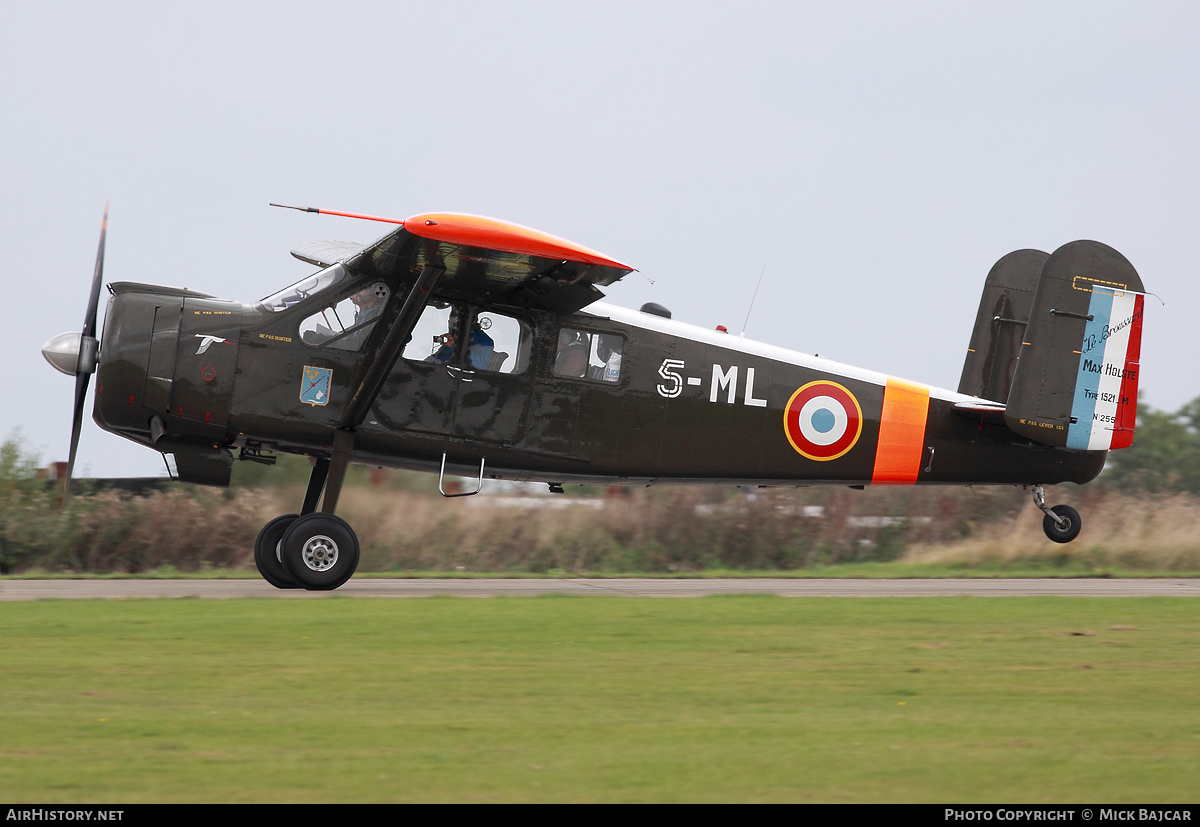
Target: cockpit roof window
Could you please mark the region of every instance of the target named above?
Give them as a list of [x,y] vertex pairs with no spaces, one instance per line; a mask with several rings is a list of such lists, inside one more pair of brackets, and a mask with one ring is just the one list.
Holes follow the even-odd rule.
[[347,276],[346,271],[342,264],[338,263],[331,266],[296,283],[289,287],[263,299],[262,304],[269,310],[278,312],[286,309],[342,281]]

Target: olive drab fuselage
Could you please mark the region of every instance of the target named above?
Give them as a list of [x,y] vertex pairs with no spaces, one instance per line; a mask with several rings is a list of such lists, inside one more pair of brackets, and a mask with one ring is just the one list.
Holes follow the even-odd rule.
[[[446,362],[400,355],[353,439],[352,462],[436,471],[445,455],[447,470],[472,476],[485,459],[487,478],[615,485],[679,482],[759,485],[985,483],[1015,484],[1087,482],[1103,468],[1105,453],[1063,450],[1022,437],[998,420],[964,415],[954,405],[972,398],[643,313],[596,303],[570,314],[447,298],[442,304],[455,311],[461,345]],[[316,309],[375,279],[366,276],[277,311],[180,290],[116,283],[105,319],[93,417],[105,429],[176,456],[182,478],[222,485],[234,455],[258,457],[277,451],[328,457],[340,417],[363,378],[365,351],[309,345],[300,326]],[[480,311],[519,321],[529,350],[519,371],[502,372],[473,361],[465,345]],[[619,366],[604,377],[562,375],[556,368],[564,332],[619,345]],[[391,282],[389,303],[401,302],[409,285]],[[383,322],[369,334],[376,340],[387,332]]]

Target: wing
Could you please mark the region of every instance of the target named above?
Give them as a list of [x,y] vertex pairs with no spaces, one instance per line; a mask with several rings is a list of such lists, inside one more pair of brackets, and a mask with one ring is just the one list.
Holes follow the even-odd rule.
[[633,271],[632,267],[570,241],[523,226],[480,216],[451,213],[415,215],[405,220],[401,228],[385,236],[346,261],[347,268],[356,273],[412,281],[424,266],[437,266],[446,270],[434,291],[438,296],[571,313],[603,297],[597,286],[607,286]]

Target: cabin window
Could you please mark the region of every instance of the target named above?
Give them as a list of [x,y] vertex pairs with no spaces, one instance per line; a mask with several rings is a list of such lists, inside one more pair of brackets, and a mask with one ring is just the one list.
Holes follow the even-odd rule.
[[339,263],[325,269],[294,284],[289,287],[262,300],[262,304],[269,310],[277,312],[288,308],[319,292],[324,290],[342,281],[347,275],[345,268]]
[[553,374],[557,376],[612,383],[618,382],[620,378],[623,343],[622,337],[610,334],[593,333],[565,328],[559,333]]
[[490,311],[480,311],[476,315],[471,326],[468,339],[467,359],[470,366],[478,370],[512,374],[524,373],[529,363],[532,346],[532,331],[529,325],[514,317]]
[[387,301],[390,290],[381,282],[362,289],[338,302],[327,306],[307,317],[300,323],[300,338],[306,344],[354,351],[359,350],[366,341],[374,327],[377,319]]
[[434,363],[449,363],[453,358],[457,349],[457,340],[460,334],[460,310],[455,306],[447,303],[431,302],[423,311],[403,352],[404,359]]

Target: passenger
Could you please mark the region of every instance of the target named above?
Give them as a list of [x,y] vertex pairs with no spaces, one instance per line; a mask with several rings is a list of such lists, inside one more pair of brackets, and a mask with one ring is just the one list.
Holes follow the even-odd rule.
[[621,350],[622,344],[621,338],[617,336],[597,335],[597,356],[604,365],[599,368],[600,374],[597,378],[607,382],[619,382],[622,356]]
[[482,329],[478,319],[472,325],[468,344],[469,348],[468,359],[472,367],[482,370],[487,369],[494,351],[494,340]]
[[567,329],[561,329],[558,340],[558,348],[554,371],[555,375],[577,378],[583,378],[586,374],[589,362],[589,346],[588,337],[580,332]]
[[459,313],[457,309],[452,307],[449,316],[447,332],[434,337],[434,343],[439,346],[437,350],[424,360],[427,362],[445,364],[453,358],[456,342],[456,335],[459,325]]

